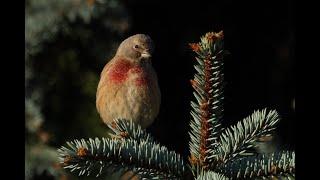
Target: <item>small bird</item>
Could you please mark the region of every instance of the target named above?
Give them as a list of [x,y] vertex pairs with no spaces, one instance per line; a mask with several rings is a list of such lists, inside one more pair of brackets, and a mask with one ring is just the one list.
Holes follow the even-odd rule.
[[119,118],[133,121],[138,124],[143,128],[146,128],[152,124],[157,115],[158,115],[161,101],[161,96],[156,73],[152,66],[151,60],[151,56],[154,50],[154,44],[152,40],[148,35],[142,34],[136,34],[124,40],[119,46],[114,57],[106,64],[100,76],[100,80],[97,88],[96,99],[96,107],[104,123],[108,124],[112,123],[114,119]]

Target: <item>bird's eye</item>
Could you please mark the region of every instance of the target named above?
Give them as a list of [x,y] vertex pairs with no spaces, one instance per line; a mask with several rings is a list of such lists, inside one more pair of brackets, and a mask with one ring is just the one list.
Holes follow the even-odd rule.
[[137,49],[139,48],[139,45],[135,45],[134,48]]

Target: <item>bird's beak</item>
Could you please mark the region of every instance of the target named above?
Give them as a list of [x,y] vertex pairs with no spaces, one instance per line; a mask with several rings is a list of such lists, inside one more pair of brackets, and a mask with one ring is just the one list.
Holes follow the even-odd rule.
[[145,51],[141,53],[141,57],[144,58],[146,58],[147,59],[152,57],[153,56],[149,53],[151,52]]

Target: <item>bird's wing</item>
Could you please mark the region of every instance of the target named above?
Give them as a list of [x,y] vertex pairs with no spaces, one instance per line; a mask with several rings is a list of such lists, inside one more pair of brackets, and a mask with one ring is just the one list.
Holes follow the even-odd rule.
[[107,85],[108,83],[108,76],[106,75],[108,71],[112,65],[113,61],[111,59],[104,67],[100,75],[100,80],[97,87],[96,98],[96,106],[97,110],[99,113],[100,115],[100,107],[102,103],[101,101],[102,101],[103,90]]

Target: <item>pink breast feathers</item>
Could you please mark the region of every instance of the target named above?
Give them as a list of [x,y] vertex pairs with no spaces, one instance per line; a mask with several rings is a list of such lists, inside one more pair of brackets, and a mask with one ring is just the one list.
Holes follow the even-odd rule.
[[135,80],[135,85],[140,87],[143,86],[144,86],[144,87],[148,85],[149,80],[147,74],[143,68],[138,66],[136,66],[132,68],[131,71],[133,73],[137,74],[137,78]]
[[135,65],[134,65],[130,62],[124,59],[122,60],[123,59],[119,60],[110,68],[109,73],[110,81],[112,81],[114,83],[122,83],[128,79],[129,73],[135,74],[136,77],[134,81],[135,85],[141,87],[139,86],[144,86],[148,85],[148,77],[145,71],[142,67]]
[[133,67],[132,63],[126,60],[122,59],[121,59],[116,62],[115,63],[110,69],[109,73],[110,81],[114,82],[115,83],[121,83],[125,81],[128,77],[128,71]]

